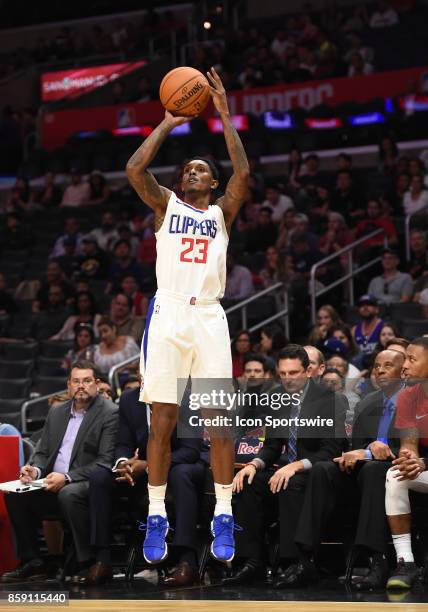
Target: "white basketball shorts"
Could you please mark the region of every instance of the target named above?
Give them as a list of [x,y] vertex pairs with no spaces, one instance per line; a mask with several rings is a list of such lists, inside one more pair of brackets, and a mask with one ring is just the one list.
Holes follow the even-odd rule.
[[159,402],[177,404],[182,400],[177,394],[177,380],[186,381],[190,375],[192,379],[232,379],[232,364],[230,340],[227,318],[219,301],[198,300],[190,296],[185,296],[164,290],[158,290],[149,307],[142,345],[142,356],[140,363],[143,382],[140,400],[148,403]]

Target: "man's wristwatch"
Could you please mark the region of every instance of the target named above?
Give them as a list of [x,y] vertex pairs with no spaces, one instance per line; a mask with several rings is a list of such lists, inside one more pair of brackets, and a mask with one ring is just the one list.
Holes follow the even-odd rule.
[[65,485],[69,484],[71,481],[71,479],[69,475],[68,474],[64,474],[65,481]]
[[247,464],[250,465],[254,467],[257,472],[258,468],[258,467],[256,463],[252,461]]

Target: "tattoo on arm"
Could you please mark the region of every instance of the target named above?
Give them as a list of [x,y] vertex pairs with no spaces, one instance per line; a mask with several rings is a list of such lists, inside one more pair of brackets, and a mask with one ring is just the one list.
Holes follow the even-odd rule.
[[163,122],[155,128],[155,129],[131,157],[128,162],[126,168],[127,175],[130,182],[142,200],[149,206],[155,210],[165,210],[171,192],[164,187],[160,186],[155,178],[147,169],[164,141],[169,133],[171,128]]
[[217,202],[222,208],[225,216],[226,224],[229,230],[246,196],[248,187],[249,167],[248,160],[241,140],[238,133],[232,124],[229,115],[224,115],[222,118],[226,143],[229,155],[232,161],[233,173],[227,185],[224,196]]

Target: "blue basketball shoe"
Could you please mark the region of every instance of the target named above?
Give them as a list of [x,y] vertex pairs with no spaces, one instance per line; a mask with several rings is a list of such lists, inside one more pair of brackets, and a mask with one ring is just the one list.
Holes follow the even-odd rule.
[[221,562],[227,563],[233,560],[235,552],[234,531],[242,531],[241,527],[235,525],[233,516],[228,514],[221,514],[217,516],[214,516],[211,525],[211,532],[214,538],[211,547],[211,555],[217,560]]
[[159,516],[161,515],[148,515],[146,524],[140,523],[139,528],[142,531],[146,531],[146,536],[143,545],[143,555],[148,564],[156,564],[161,562],[167,558],[168,554],[168,547],[165,540],[170,528],[167,517]]

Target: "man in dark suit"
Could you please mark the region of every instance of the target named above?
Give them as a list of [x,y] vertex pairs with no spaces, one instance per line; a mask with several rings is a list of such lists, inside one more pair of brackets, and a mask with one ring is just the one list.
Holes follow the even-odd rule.
[[113,403],[98,395],[96,369],[90,361],[81,360],[73,364],[67,383],[70,400],[50,410],[30,465],[21,468],[21,480],[24,484],[44,477],[45,488],[38,491],[7,495],[5,499],[16,540],[17,556],[22,561],[17,569],[3,574],[1,580],[6,583],[47,578],[46,566],[40,556],[37,539],[38,526],[41,519],[61,514],[68,523],[72,533],[79,563],[86,563],[90,555],[89,544],[89,518],[88,509],[82,501],[87,495],[89,485],[88,478],[97,465],[111,466],[117,429],[117,408]]
[[[307,352],[299,345],[289,345],[278,354],[277,368],[282,384],[276,391],[288,392],[282,397],[291,397],[291,402],[282,401],[283,410],[272,410],[272,415],[289,421],[276,428],[268,429],[264,445],[255,458],[234,477],[234,489],[238,494],[235,508],[236,522],[244,529],[237,534],[237,555],[245,560],[245,564],[230,578],[223,582],[230,584],[250,582],[263,568],[263,550],[265,517],[269,511],[274,519],[279,511],[280,535],[280,558],[295,560],[300,555],[294,540],[310,471],[317,462],[332,459],[342,451],[345,443],[344,423],[346,407],[342,397],[310,380],[309,358]],[[323,423],[303,423],[302,419],[317,419],[324,419]],[[270,395],[273,401],[273,390]]]
[[357,416],[353,426],[352,449],[331,461],[321,461],[312,467],[295,540],[304,553],[302,557],[304,562],[300,570],[284,579],[284,586],[291,587],[299,586],[305,583],[305,578],[314,573],[314,567],[311,559],[318,549],[324,529],[339,499],[349,500],[354,508],[359,506],[355,544],[366,550],[371,555],[371,567],[368,575],[357,581],[355,586],[361,591],[384,586],[388,575],[388,568],[385,555],[389,532],[385,511],[385,476],[399,450],[399,437],[394,425],[395,408],[397,397],[403,386],[401,375],[404,359],[403,355],[397,351],[385,350],[376,355],[374,366],[375,377],[379,390],[367,395],[357,406]]
[[[122,393],[119,405],[119,427],[114,459],[108,467],[100,467],[90,475],[89,499],[91,514],[91,543],[95,551],[95,563],[78,577],[79,584],[100,584],[112,576],[110,545],[114,496],[127,496],[137,518],[144,518],[147,514],[147,443],[149,438],[151,417],[150,407],[139,400],[140,389],[136,388]],[[173,585],[183,585],[192,584],[196,577],[196,529],[198,508],[198,491],[203,485],[205,470],[205,464],[200,460],[201,439],[178,437],[175,429],[171,441],[171,466],[168,479],[168,495],[174,503],[176,520],[173,543],[178,564],[173,573],[166,581]],[[183,401],[182,410],[186,407]]]

